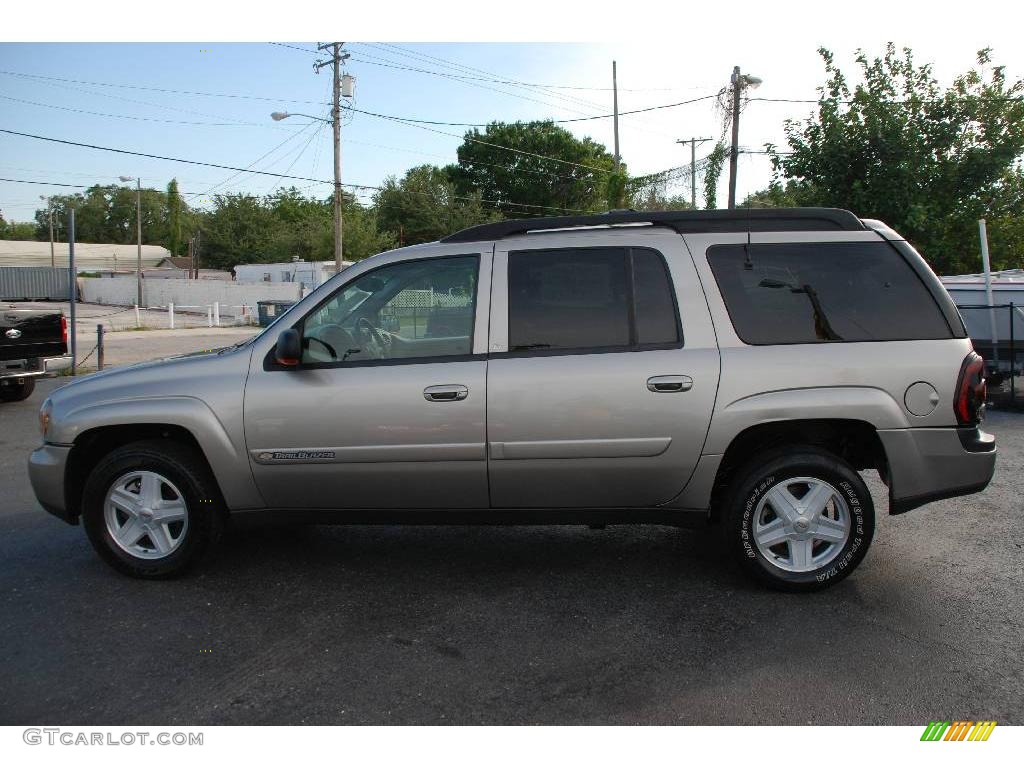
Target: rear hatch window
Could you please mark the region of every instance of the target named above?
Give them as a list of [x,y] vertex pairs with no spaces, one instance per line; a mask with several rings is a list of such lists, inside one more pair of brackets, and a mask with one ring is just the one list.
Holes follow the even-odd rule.
[[712,246],[708,251],[709,262],[738,336],[747,344],[756,345],[937,339],[953,338],[952,331],[927,287],[908,263],[887,243],[791,243]]

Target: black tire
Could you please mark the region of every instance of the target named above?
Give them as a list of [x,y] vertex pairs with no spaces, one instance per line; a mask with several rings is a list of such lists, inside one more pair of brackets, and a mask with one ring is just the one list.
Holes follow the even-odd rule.
[[[222,533],[225,511],[216,482],[202,457],[193,448],[168,440],[147,440],[129,444],[116,449],[100,460],[87,479],[82,498],[82,521],[91,543],[101,557],[121,573],[138,578],[151,579],[173,578],[183,574],[197,563]],[[114,542],[104,518],[104,499],[111,485],[119,478],[134,470],[146,470],[158,473],[174,484],[183,497],[187,508],[187,523],[180,544],[166,556],[156,560],[133,556]]]
[[[748,574],[771,588],[793,592],[815,591],[832,585],[847,577],[865,557],[873,537],[875,522],[873,502],[868,488],[856,470],[838,456],[815,446],[787,446],[770,451],[750,461],[735,474],[726,497],[722,515],[725,545]],[[850,532],[843,546],[827,562],[815,570],[793,572],[780,567],[764,556],[755,542],[753,534],[754,517],[761,497],[782,481],[802,477],[816,478],[829,483],[846,503],[850,520]]]
[[0,381],[0,401],[9,402],[21,401],[27,399],[33,392],[35,388],[35,378],[24,378],[20,384],[9,381]]

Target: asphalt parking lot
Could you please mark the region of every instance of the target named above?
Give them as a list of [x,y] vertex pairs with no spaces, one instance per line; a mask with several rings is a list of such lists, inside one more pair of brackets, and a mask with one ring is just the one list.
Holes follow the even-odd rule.
[[141,582],[117,575],[94,555],[81,528],[67,526],[38,508],[29,485],[24,460],[37,442],[36,411],[57,381],[43,381],[28,402],[0,405],[0,723],[7,724],[612,724],[924,724],[935,719],[991,719],[1016,725],[1024,722],[1024,572],[1020,519],[1024,476],[1024,415],[989,413],[988,428],[996,433],[1001,450],[996,478],[984,495],[939,502],[899,517],[888,517],[878,482],[871,485],[881,512],[874,545],[855,575],[822,594],[792,595],[764,591],[722,561],[705,534],[659,527],[332,527],[251,530],[234,534],[195,575],[174,582]]

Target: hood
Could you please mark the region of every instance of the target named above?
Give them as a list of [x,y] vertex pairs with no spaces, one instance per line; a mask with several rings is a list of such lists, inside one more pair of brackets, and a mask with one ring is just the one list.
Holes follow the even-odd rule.
[[52,422],[55,426],[73,417],[76,412],[98,405],[125,400],[174,397],[193,397],[202,400],[225,394],[225,388],[240,401],[251,354],[251,344],[239,348],[188,354],[111,369],[77,378],[54,391],[49,398],[52,404]]

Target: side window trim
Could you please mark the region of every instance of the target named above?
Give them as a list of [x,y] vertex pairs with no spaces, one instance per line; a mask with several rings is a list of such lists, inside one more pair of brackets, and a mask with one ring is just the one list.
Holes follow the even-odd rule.
[[[608,246],[582,246],[556,248],[517,248],[513,250],[495,250],[492,271],[490,339],[488,348],[490,357],[507,358],[541,357],[636,352],[684,348],[685,342],[677,292],[672,274],[665,256],[661,250],[647,246],[616,245]],[[534,251],[570,251],[591,250],[595,248],[615,248],[622,251],[627,265],[629,328],[630,343],[625,345],[521,350],[510,350],[509,345],[510,321],[509,267],[510,257],[516,254]],[[634,254],[637,250],[654,253],[659,259],[668,288],[675,320],[676,342],[639,344],[637,337],[635,275]]]
[[487,357],[477,347],[477,340],[480,336],[486,345],[486,325],[481,329],[481,304],[485,313],[489,311],[490,288],[482,279],[486,270],[489,284],[491,271],[491,254],[484,251],[447,253],[388,262],[358,275],[340,285],[289,326],[302,334],[307,320],[323,308],[354,282],[375,274],[379,271],[401,265],[446,259],[471,258],[476,261],[476,291],[470,336],[470,354],[463,354],[366,360],[304,361],[297,366],[283,366],[277,363],[275,357],[275,347],[271,346],[263,361],[264,370],[278,370],[289,371],[311,369],[326,369],[420,364],[464,361]]

